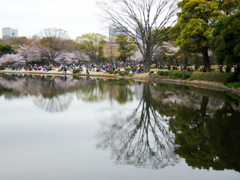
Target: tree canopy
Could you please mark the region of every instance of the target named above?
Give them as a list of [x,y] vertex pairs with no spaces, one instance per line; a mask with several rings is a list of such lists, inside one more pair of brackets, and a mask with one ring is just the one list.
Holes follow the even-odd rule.
[[14,49],[13,51],[12,46],[8,45],[5,45],[0,42],[0,57],[5,54],[10,54],[14,53]]
[[89,34],[84,34],[81,36],[79,36],[77,37],[78,47],[80,51],[87,54],[93,62],[94,61],[101,60],[102,57],[103,59],[103,47],[105,43],[105,38],[107,38],[103,35],[98,33],[91,33]]
[[209,43],[214,26],[217,20],[222,14],[219,8],[219,3],[215,0],[183,0],[177,4],[182,11],[178,13],[178,21],[173,30],[173,38],[175,35],[177,45],[178,45],[185,51],[193,53],[194,52],[200,52],[203,56],[203,63],[206,71],[210,71],[210,62],[208,54],[209,47]]
[[220,64],[224,63],[230,65],[236,64],[240,62],[240,12],[238,12],[238,13],[234,15],[226,16],[223,18],[216,24],[215,29],[213,32],[213,37],[211,41],[211,46],[216,58]]
[[135,44],[134,43],[133,39],[128,37],[125,35],[119,35],[115,40],[115,41],[119,46],[118,50],[120,53],[120,57],[119,55],[118,59],[124,61],[124,63],[127,59],[127,58],[131,57],[134,53],[133,51],[137,48]]

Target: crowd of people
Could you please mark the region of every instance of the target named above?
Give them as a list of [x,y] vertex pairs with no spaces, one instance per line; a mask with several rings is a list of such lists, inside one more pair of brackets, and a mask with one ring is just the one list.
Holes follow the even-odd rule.
[[[64,65],[62,64],[58,65],[54,64],[43,65],[37,64],[21,65],[9,67],[5,68],[5,70],[21,71],[39,71],[48,72],[53,70],[57,70],[57,72],[71,72],[75,69],[80,69],[80,71],[84,71],[85,70],[87,74],[94,71],[97,72],[109,72],[110,70],[115,71],[121,71],[127,69],[125,68],[130,68],[133,74],[134,73],[141,73],[143,69],[143,64],[134,62],[134,63],[121,64],[121,63],[117,64],[113,63],[101,63],[99,64],[93,63],[81,65],[81,64]],[[192,72],[195,71],[206,72],[204,66],[186,66],[182,65],[178,66],[168,65],[157,65],[153,66],[154,69],[165,70],[175,70],[188,71]],[[240,67],[239,65],[235,66],[228,66],[224,67],[220,65],[218,69],[220,73],[221,72],[227,72],[225,73],[232,72],[239,73],[240,71]]]

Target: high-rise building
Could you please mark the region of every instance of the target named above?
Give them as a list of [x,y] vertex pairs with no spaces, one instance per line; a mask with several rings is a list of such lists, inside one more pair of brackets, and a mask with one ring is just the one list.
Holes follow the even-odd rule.
[[7,39],[13,37],[18,37],[18,29],[14,29],[7,27],[6,28],[2,28],[2,39]]
[[128,36],[127,31],[126,33],[127,29],[128,28],[123,27],[113,28],[114,27],[109,27],[109,39],[114,39],[118,37],[118,36],[122,34]]

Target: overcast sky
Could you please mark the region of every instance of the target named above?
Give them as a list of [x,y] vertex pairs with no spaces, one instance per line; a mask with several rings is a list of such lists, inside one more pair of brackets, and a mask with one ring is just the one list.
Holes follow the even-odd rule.
[[73,39],[85,33],[101,33],[107,35],[108,31],[106,25],[102,25],[101,21],[98,17],[99,13],[99,9],[96,5],[96,0],[0,0],[0,26],[1,30],[0,34],[2,38],[2,28],[5,27],[15,28],[18,29],[18,35],[23,36],[30,37],[34,35],[47,28],[51,28],[53,27],[63,29],[67,31],[69,36]]

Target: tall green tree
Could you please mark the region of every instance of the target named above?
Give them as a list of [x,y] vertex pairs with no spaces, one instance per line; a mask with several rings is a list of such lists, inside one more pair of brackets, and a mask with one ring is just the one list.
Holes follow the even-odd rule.
[[240,12],[239,12],[234,15],[226,16],[223,18],[216,24],[215,29],[213,32],[213,36],[211,42],[211,47],[219,63],[221,64],[226,63],[224,64],[232,65],[236,64],[240,62]]
[[103,52],[102,50],[105,43],[105,38],[107,37],[103,35],[98,33],[92,33],[88,34],[84,34],[81,36],[79,36],[77,37],[78,47],[80,51],[88,55],[92,61],[96,61],[101,60],[102,57],[103,59]]
[[134,56],[134,52],[133,51],[138,47],[134,44],[134,40],[133,39],[128,37],[125,35],[119,35],[115,40],[115,41],[119,46],[118,52],[119,50],[120,54],[120,57],[119,55],[118,59],[124,61],[124,63],[127,59],[128,58],[132,56],[133,54]]
[[240,0],[217,0],[219,4],[219,8],[227,15],[233,14],[239,11],[240,9]]
[[219,9],[219,3],[215,0],[183,0],[177,4],[181,11],[178,15],[178,22],[174,27],[172,31],[175,36],[177,45],[179,45],[181,49],[187,52],[194,53],[198,52],[202,54],[203,58],[203,62],[205,69],[209,72],[211,71],[210,66],[210,61],[208,53],[209,47],[209,42],[213,30],[217,20],[223,14]]

